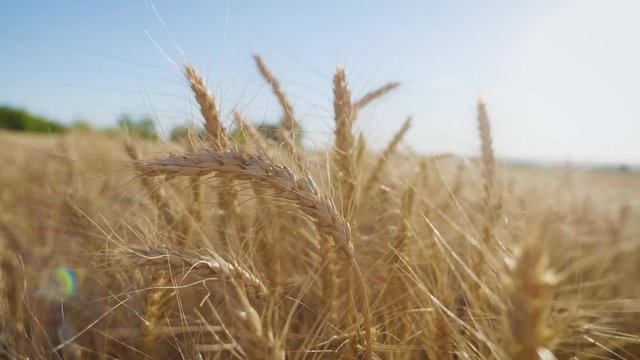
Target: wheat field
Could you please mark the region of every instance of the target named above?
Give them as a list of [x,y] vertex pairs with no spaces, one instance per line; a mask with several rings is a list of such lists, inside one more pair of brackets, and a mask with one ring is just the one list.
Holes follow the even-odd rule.
[[[477,108],[477,128],[481,143],[478,160],[446,155],[428,156],[404,151],[400,144],[411,126],[411,118],[397,125],[397,133],[382,153],[369,150],[365,136],[355,131],[359,110],[398,87],[393,82],[359,97],[351,93],[344,68],[336,69],[333,84],[334,144],[324,151],[306,149],[300,145],[301,126],[283,88],[258,55],[255,63],[282,108],[282,120],[274,138],[267,138],[241,113],[234,114],[233,122],[222,119],[212,90],[191,64],[184,67],[185,87],[189,86],[201,111],[204,133],[193,129],[181,141],[153,142],[127,137],[74,132],[59,137],[0,133],[0,264],[0,358],[21,359],[640,359],[640,207],[640,174],[632,173],[513,166],[498,162],[494,156],[489,112],[481,101]],[[234,128],[243,136],[230,136]]]

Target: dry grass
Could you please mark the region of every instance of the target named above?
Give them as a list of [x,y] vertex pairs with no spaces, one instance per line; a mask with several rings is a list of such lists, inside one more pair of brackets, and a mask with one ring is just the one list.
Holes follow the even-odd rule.
[[639,275],[639,174],[505,166],[495,160],[487,110],[480,102],[477,121],[481,144],[479,161],[443,156],[426,157],[397,150],[410,125],[408,119],[381,155],[367,151],[364,136],[353,131],[359,109],[397,86],[394,82],[353,101],[344,69],[338,69],[334,76],[335,144],[323,154],[305,151],[295,140],[301,131],[283,89],[258,56],[255,62],[284,109],[278,141],[267,139],[238,112],[233,120],[246,141],[235,142],[223,126],[213,93],[193,67],[187,65],[184,72],[202,112],[207,141],[191,136],[188,144],[162,144],[110,138],[98,135],[73,133],[57,138],[1,133],[0,184],[0,359],[146,359],[150,358],[223,359],[635,359],[640,358],[640,290],[635,284]]

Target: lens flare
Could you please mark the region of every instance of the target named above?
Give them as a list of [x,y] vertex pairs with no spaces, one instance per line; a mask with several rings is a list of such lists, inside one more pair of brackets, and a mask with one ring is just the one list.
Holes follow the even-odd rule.
[[40,287],[33,294],[33,296],[45,298],[50,300],[59,299],[64,299],[72,295],[76,290],[77,285],[76,278],[73,270],[63,267],[58,267],[48,274],[43,280]]
[[53,273],[53,279],[54,285],[58,293],[63,297],[67,297],[71,295],[75,292],[76,286],[76,279],[73,271],[67,268],[56,268]]

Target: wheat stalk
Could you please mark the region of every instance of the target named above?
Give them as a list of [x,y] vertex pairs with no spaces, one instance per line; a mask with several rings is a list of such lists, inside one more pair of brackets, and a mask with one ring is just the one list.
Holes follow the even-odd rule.
[[[335,149],[333,158],[334,168],[337,172],[337,179],[339,187],[341,213],[355,224],[351,212],[357,205],[356,183],[357,184],[355,139],[353,129],[355,118],[355,110],[353,106],[344,68],[338,67],[333,77],[334,91],[334,100],[335,142]],[[363,294],[363,311],[366,337],[366,358],[370,359],[372,355],[372,338],[370,312],[365,281],[360,268],[355,264],[352,268],[353,272],[348,279],[349,288],[353,289],[353,275],[359,280],[358,284]],[[351,314],[355,314],[354,302],[349,302]],[[331,269],[332,265],[329,257],[327,268]],[[353,229],[357,229],[356,224]]]
[[292,159],[298,170],[302,170],[302,164],[300,163],[299,154],[297,147],[296,137],[300,131],[300,125],[294,116],[292,105],[288,100],[280,84],[267,67],[260,55],[254,54],[254,59],[259,70],[264,79],[271,87],[274,94],[277,98],[283,110],[283,118],[279,127],[278,127],[276,135],[279,141],[284,145],[284,149],[288,152]]
[[[187,243],[191,238],[192,232],[194,227],[202,222],[202,211],[203,189],[203,185],[199,177],[194,176],[190,178],[190,186],[192,195],[191,204],[188,209],[188,215],[184,218],[183,229],[183,235]],[[188,148],[189,152],[196,152],[196,147],[194,138],[198,136],[194,128],[190,125],[187,130],[189,139],[188,144]]]
[[[141,178],[140,180],[143,185],[156,205],[166,224],[171,228],[177,223],[177,221],[172,208],[160,184],[155,184],[147,178]],[[140,156],[135,144],[131,140],[127,138],[124,143],[125,149],[130,159],[135,161],[139,160]]]
[[377,182],[384,169],[388,162],[390,157],[395,153],[398,146],[411,126],[412,117],[408,117],[405,121],[402,126],[394,136],[377,160],[375,164],[370,172],[363,188],[363,194],[367,194]]
[[[185,65],[185,75],[190,84],[196,100],[200,106],[201,112],[205,121],[205,128],[209,136],[210,142],[212,147],[217,150],[228,150],[231,145],[227,137],[225,129],[221,123],[219,113],[214,96],[208,89],[202,76],[198,74],[191,64]],[[217,225],[218,238],[224,242],[229,249],[231,249],[232,240],[230,234],[229,227],[234,226],[236,231],[236,237],[243,233],[238,214],[236,204],[237,193],[231,178],[221,178],[222,190],[218,192],[218,203],[221,213],[217,221]]]
[[136,167],[144,176],[201,176],[214,172],[222,176],[232,176],[239,180],[251,181],[255,184],[274,190],[279,194],[281,198],[296,202],[299,209],[313,219],[321,232],[333,240],[333,245],[345,255],[350,261],[351,267],[359,280],[358,285],[362,292],[363,298],[365,325],[368,336],[366,340],[367,346],[367,357],[371,358],[371,323],[366,285],[362,274],[355,260],[349,223],[340,216],[332,201],[326,196],[321,194],[313,179],[307,174],[296,176],[292,171],[265,158],[257,156],[245,156],[236,151],[218,152],[211,150],[207,150],[191,155],[173,156],[164,160],[155,160],[138,162]]
[[[153,288],[149,292],[146,297],[145,316],[146,320],[141,340],[142,353],[144,354],[151,351],[158,335],[156,330],[162,321],[164,309],[168,299],[168,292],[166,288],[168,284],[168,274],[164,272],[159,272],[152,277]],[[141,178],[141,182],[150,194],[152,198],[170,229],[176,224],[176,220],[160,184],[154,184],[149,178]],[[138,160],[140,156],[134,144],[127,138],[124,145],[128,155],[134,161]],[[178,245],[183,246],[186,240],[186,237],[178,237]]]
[[[338,204],[341,214],[350,220],[353,226],[353,220],[350,215],[352,202],[354,199],[356,182],[355,173],[355,164],[353,124],[354,120],[351,99],[351,94],[347,84],[345,70],[339,66],[333,77],[334,93],[335,147],[332,158],[333,164],[332,170],[335,171],[334,179],[338,192]],[[329,297],[328,317],[334,323],[338,317],[338,300],[336,294],[337,289],[335,278],[339,270],[334,257],[326,246],[320,248],[322,257],[326,260],[326,265],[322,274],[323,296]],[[349,314],[355,314],[356,310],[352,302],[349,302]],[[353,276],[351,273],[348,278],[348,287],[352,288]]]
[[277,98],[283,110],[284,114],[282,126],[294,140],[295,144],[295,138],[300,129],[299,123],[295,118],[293,114],[293,108],[287,97],[280,84],[267,67],[262,58],[259,55],[255,54],[253,56],[259,71],[265,80],[271,87],[274,94]]

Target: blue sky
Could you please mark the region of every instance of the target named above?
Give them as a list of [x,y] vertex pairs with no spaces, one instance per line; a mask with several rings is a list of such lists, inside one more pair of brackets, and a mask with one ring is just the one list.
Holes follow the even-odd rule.
[[179,69],[173,66],[189,60],[203,73],[219,98],[227,122],[233,110],[242,110],[253,122],[274,121],[280,117],[280,108],[256,70],[250,54],[259,52],[284,86],[306,131],[309,146],[324,147],[329,141],[332,128],[331,78],[336,65],[344,65],[355,97],[389,81],[400,81],[403,86],[362,113],[357,123],[373,147],[381,148],[408,115],[414,115],[414,126],[405,144],[424,153],[447,152],[474,155],[478,148],[474,116],[478,96],[487,102],[494,129],[497,156],[562,161],[566,160],[640,164],[640,108],[638,104],[640,81],[640,26],[633,15],[640,13],[640,3],[634,0],[426,1],[172,1],[117,0],[107,1],[12,1],[0,2],[0,102],[17,105],[64,122],[85,118],[98,125],[112,125],[120,113],[153,115],[164,131],[190,120],[199,121],[198,114]]

